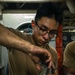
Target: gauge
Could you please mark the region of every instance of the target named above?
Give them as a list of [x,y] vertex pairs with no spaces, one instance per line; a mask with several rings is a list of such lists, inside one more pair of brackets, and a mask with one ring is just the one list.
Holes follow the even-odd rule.
[[75,40],[75,36],[73,36],[75,35],[71,36],[71,40]]
[[67,40],[67,36],[63,36],[63,39],[64,41]]

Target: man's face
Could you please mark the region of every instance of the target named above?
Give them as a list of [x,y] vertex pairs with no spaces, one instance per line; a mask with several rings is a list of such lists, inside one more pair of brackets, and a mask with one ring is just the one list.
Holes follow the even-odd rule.
[[35,22],[35,25],[33,29],[33,34],[34,40],[37,45],[41,46],[49,42],[55,35],[56,34],[58,25],[57,24],[55,19],[54,18],[42,17],[37,23],[37,25]]

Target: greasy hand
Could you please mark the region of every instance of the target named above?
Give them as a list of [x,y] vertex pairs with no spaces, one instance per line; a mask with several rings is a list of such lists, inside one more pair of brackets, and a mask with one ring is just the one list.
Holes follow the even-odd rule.
[[31,49],[31,53],[39,57],[40,56],[42,56],[43,60],[45,57],[44,63],[45,61],[48,65],[48,69],[49,68],[52,66],[54,69],[54,65],[52,61],[52,56],[50,52],[46,49],[36,46],[33,46]]

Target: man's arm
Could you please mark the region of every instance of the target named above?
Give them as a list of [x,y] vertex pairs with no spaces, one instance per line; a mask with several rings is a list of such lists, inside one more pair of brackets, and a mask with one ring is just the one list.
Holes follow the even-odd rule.
[[68,43],[65,48],[64,53],[63,68],[63,72],[64,74],[62,75],[75,75],[75,41],[71,41],[73,42]]
[[16,49],[21,51],[25,53],[39,54],[43,54],[41,55],[48,57],[46,60],[46,62],[49,62],[49,66],[47,67],[50,67],[52,65],[50,61],[51,61],[52,57],[50,53],[50,52],[47,51],[47,50],[37,46],[35,46],[28,42],[22,39],[16,35],[4,26],[1,24],[0,25],[0,45],[10,48]]
[[[0,45],[2,45],[9,48],[14,48],[19,50],[23,50],[22,51],[27,53],[28,52],[32,52],[30,51],[33,46],[34,45],[32,45],[28,42],[22,39],[13,33],[8,29],[1,24],[0,25]],[[25,51],[26,49],[27,47],[27,51]],[[29,44],[29,48],[28,46]]]

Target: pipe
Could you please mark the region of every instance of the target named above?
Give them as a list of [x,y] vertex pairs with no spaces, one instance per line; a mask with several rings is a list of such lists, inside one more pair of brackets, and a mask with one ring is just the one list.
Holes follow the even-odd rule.
[[72,14],[75,14],[75,0],[67,0],[66,3],[69,9]]
[[30,2],[28,3],[33,2],[62,2],[66,0],[0,0],[0,2]]

